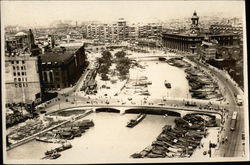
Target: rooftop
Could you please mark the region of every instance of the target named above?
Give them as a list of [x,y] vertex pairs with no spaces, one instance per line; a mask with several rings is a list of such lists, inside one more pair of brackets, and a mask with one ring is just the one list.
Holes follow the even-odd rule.
[[64,53],[62,52],[45,52],[45,54],[40,55],[41,57],[42,62],[49,63],[49,62],[53,63],[57,63],[59,64],[63,63],[67,63],[68,60],[74,55],[74,51],[65,51]]
[[27,36],[27,34],[23,32],[17,32],[19,33],[15,34],[16,38],[18,36]]

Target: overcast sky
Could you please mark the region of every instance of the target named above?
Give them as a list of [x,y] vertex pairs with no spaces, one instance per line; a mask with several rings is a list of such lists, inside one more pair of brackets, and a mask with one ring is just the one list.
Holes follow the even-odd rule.
[[6,1],[2,2],[2,18],[5,25],[26,25],[30,26],[43,25],[47,26],[52,22],[56,20],[69,20],[81,22],[84,21],[99,21],[108,22],[117,20],[119,18],[124,18],[131,22],[138,22],[142,21],[147,22],[152,22],[157,19],[162,21],[172,18],[182,18],[191,16],[194,10],[196,10],[199,16],[206,16],[213,15],[217,13],[224,13],[220,16],[231,17],[235,16],[240,18],[244,13],[244,1],[176,1],[155,1],[93,1],[92,2],[88,1],[28,1],[24,2],[16,1],[12,2]]

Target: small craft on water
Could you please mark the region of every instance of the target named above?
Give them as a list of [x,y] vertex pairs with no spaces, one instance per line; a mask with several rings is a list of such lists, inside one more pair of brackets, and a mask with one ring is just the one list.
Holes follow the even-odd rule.
[[171,85],[166,79],[164,83],[167,88],[171,88]]
[[146,114],[142,114],[142,113],[138,116],[136,117],[138,118],[130,120],[130,122],[128,122],[127,127],[130,127],[131,128],[135,126],[136,125],[146,117]]

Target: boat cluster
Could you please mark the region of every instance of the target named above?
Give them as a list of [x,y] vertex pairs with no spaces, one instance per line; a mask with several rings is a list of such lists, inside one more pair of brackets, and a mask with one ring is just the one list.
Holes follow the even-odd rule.
[[192,67],[185,69],[186,74],[187,74],[186,78],[188,81],[190,87],[189,91],[191,92],[191,96],[194,98],[199,99],[214,99],[218,100],[218,101],[223,99],[222,95],[219,90],[218,84],[215,82],[213,80],[210,76],[204,73],[205,72],[200,70],[196,67]]
[[190,114],[181,118],[177,118],[175,121],[176,126],[173,128],[169,125],[165,125],[162,130],[162,131],[155,141],[149,146],[142,150],[141,152],[132,154],[131,157],[134,158],[162,158],[166,157],[170,158],[179,157],[190,157],[193,153],[197,147],[199,148],[203,146],[201,143],[202,138],[207,136],[207,131],[206,127],[212,127],[217,126],[216,121],[214,116],[210,116],[196,115]]
[[126,94],[137,94],[141,95],[150,96],[150,94],[147,88],[149,86],[147,85],[152,85],[152,82],[148,80],[149,79],[145,76],[142,76],[136,79],[130,79],[126,85],[125,86],[125,90],[123,92]]
[[184,58],[182,57],[175,57],[177,58],[172,58],[168,60],[165,61],[169,64],[169,65],[174,66],[181,68],[184,68],[192,66],[191,65],[191,64],[182,60]]
[[16,126],[16,128],[12,128],[9,134],[8,135],[9,140],[14,144],[14,143],[19,141],[23,139],[33,135],[52,126],[60,123],[64,121],[62,120],[55,120],[45,122],[41,120],[39,119],[41,118],[34,118],[36,119],[31,119],[26,121],[25,123],[21,123],[20,125]]
[[79,137],[89,128],[94,126],[94,122],[91,120],[83,120],[81,121],[77,121],[63,125],[58,128],[53,129],[52,131],[47,132],[41,136],[37,138],[36,139],[36,140],[50,143],[61,142],[63,141],[61,140],[71,140],[75,138],[75,137]]

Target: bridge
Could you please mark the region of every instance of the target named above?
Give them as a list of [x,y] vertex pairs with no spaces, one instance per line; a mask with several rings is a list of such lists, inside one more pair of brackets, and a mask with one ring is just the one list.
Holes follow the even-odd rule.
[[61,111],[67,111],[82,110],[91,109],[95,112],[110,112],[123,114],[128,113],[144,113],[149,114],[164,115],[166,114],[170,116],[175,116],[182,117],[188,114],[194,114],[207,115],[209,116],[214,115],[217,119],[221,120],[223,116],[221,111],[217,110],[211,110],[195,108],[183,107],[162,106],[148,105],[140,105],[142,106],[134,105],[111,105],[104,104],[100,105],[88,105],[71,107],[63,109],[57,110],[47,113],[47,115],[60,112]]

